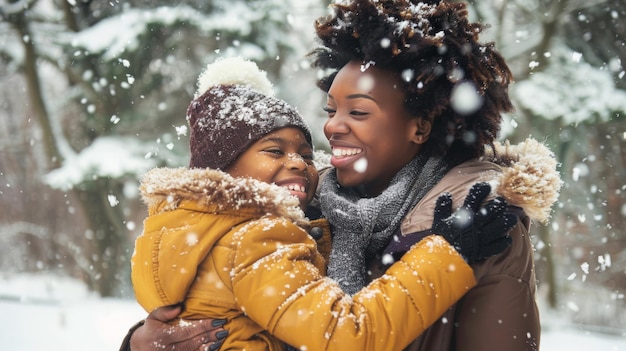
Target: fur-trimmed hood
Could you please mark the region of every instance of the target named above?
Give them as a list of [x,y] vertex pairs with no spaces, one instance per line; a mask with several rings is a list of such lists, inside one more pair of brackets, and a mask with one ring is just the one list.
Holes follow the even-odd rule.
[[504,197],[510,205],[521,208],[528,217],[533,221],[545,223],[549,218],[553,204],[557,201],[562,183],[557,168],[557,162],[552,152],[544,145],[533,139],[528,139],[514,146],[507,142],[503,143],[496,143],[494,150],[489,149],[482,159],[465,162],[451,169],[437,185],[407,214],[401,226],[402,233],[415,233],[430,229],[436,200],[442,193],[447,192],[453,196],[453,205],[456,209],[462,205],[472,185],[479,182],[487,182],[491,184],[493,196],[499,195]]
[[218,211],[234,211],[242,209],[253,210],[259,216],[270,214],[283,217],[302,226],[306,226],[307,222],[302,211],[299,206],[299,201],[284,188],[249,178],[235,178],[222,171],[210,169],[192,169],[180,167],[182,168],[156,168],[149,171],[142,177],[139,189],[143,200],[148,207],[150,215],[176,209],[182,201],[186,200],[195,202],[201,205],[213,208]]
[[544,145],[531,137],[522,142],[513,146],[508,142],[495,144],[495,150],[489,150],[484,158],[502,166],[502,171],[496,189],[496,193],[505,197],[509,204],[523,208],[526,213],[531,219],[541,222],[545,222],[550,218],[551,208],[558,198],[561,187],[563,183],[557,170],[557,162],[553,153]]

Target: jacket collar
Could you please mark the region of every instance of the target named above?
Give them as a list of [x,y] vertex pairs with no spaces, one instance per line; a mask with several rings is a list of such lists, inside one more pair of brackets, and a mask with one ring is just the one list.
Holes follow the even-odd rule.
[[502,195],[512,207],[521,208],[526,216],[533,221],[545,222],[549,219],[552,205],[557,201],[562,183],[557,168],[557,163],[551,151],[543,145],[531,138],[519,144],[513,145],[496,143],[494,150],[489,150],[482,159],[477,159],[465,162],[451,169],[444,177],[414,208],[404,219],[401,226],[402,235],[415,233],[430,229],[437,197],[444,192],[451,193],[456,208],[462,205],[472,185],[478,182],[489,182],[492,188],[492,196]]
[[220,212],[246,210],[251,210],[259,216],[268,214],[280,216],[304,226],[307,222],[302,211],[299,206],[299,201],[284,188],[249,178],[235,178],[224,172],[212,169],[192,169],[180,167],[182,168],[156,168],[149,171],[142,177],[139,188],[142,199],[149,209],[150,214],[174,210],[180,205],[181,201],[188,201],[212,208]]

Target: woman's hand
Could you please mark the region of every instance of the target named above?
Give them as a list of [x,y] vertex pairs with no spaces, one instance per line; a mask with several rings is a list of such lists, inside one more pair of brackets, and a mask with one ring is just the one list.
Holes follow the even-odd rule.
[[508,204],[504,198],[498,197],[486,203],[484,207],[480,207],[481,203],[486,199],[491,190],[490,184],[482,182],[472,186],[462,206],[452,214],[452,198],[449,193],[442,194],[437,200],[435,210],[432,230],[433,234],[442,235],[470,264],[484,260],[489,257],[499,254],[511,245],[511,239],[508,235],[509,230],[517,223],[517,216],[506,212]]
[[223,339],[227,336],[228,332],[222,328],[226,320],[218,319],[186,320],[174,325],[166,324],[178,316],[182,311],[182,307],[179,305],[161,307],[150,313],[146,319],[143,325],[135,330],[130,337],[130,350],[135,351],[154,351],[171,350],[182,351],[205,350],[213,351],[218,350],[222,343]]

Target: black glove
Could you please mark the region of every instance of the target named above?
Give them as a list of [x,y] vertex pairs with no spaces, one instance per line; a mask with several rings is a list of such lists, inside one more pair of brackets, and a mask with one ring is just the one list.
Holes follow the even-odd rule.
[[508,204],[504,198],[498,197],[488,202],[481,209],[480,204],[489,195],[491,188],[489,184],[482,182],[472,186],[462,206],[452,214],[452,196],[446,192],[437,198],[432,229],[433,234],[442,235],[466,260],[470,264],[481,261],[491,256],[499,254],[510,245],[512,241],[508,234],[509,230],[517,223],[517,216],[506,212]]

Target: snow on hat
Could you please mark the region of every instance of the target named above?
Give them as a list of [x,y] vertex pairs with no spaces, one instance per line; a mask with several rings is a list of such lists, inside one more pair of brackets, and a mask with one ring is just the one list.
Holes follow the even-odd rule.
[[223,169],[228,166],[253,143],[265,135],[275,130],[286,127],[296,127],[302,130],[308,142],[312,144],[310,132],[305,122],[296,109],[285,102],[273,96],[272,84],[268,80],[266,72],[259,70],[256,64],[238,57],[220,59],[207,66],[198,79],[198,90],[187,110],[187,119],[191,130],[190,134],[191,168],[204,168]]

